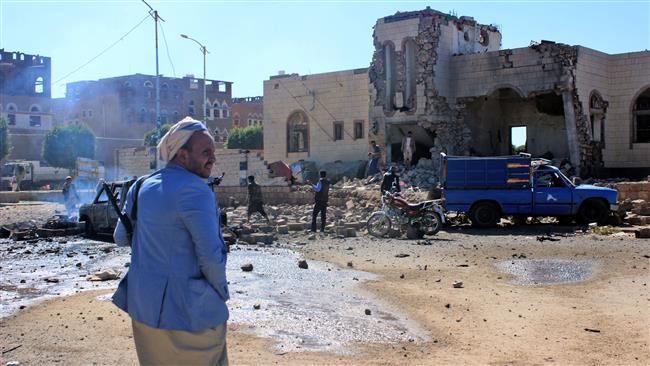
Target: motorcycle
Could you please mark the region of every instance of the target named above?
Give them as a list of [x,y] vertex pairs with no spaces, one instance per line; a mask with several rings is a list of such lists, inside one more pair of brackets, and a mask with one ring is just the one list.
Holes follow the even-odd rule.
[[391,231],[391,227],[396,226],[401,229],[405,229],[408,239],[419,239],[425,235],[435,235],[441,228],[444,223],[444,213],[442,207],[433,200],[424,201],[416,204],[412,204],[405,200],[401,194],[386,191],[382,198],[382,210],[372,213],[367,222],[367,229],[369,234],[378,237],[384,237]]

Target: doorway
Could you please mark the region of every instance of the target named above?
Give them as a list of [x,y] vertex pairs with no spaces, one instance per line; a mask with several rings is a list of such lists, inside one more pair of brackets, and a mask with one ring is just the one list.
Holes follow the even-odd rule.
[[522,152],[527,152],[527,126],[511,126],[510,129],[510,154],[516,155]]

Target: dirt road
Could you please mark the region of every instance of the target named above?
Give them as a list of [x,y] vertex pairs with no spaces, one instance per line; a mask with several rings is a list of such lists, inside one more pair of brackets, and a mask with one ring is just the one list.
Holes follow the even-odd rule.
[[[605,236],[582,232],[580,228],[541,225],[486,230],[466,228],[444,230],[425,241],[390,239],[382,240],[366,237],[340,239],[330,236],[317,236],[310,240],[306,234],[280,235],[279,245],[301,252],[307,258],[376,274],[378,278],[360,285],[400,311],[426,331],[425,341],[354,344],[352,355],[333,352],[284,352],[277,349],[275,339],[252,336],[250,325],[229,323],[228,345],[231,365],[284,364],[288,365],[327,364],[356,365],[439,364],[577,364],[650,365],[650,293],[648,289],[650,256],[649,242],[623,233]],[[0,336],[3,362],[15,360],[25,364],[136,364],[128,316],[97,296],[111,291],[102,290],[56,299],[24,309],[0,320]]]

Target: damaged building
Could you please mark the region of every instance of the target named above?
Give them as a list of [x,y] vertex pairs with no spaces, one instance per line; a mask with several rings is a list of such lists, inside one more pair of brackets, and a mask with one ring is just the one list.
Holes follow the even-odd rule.
[[[66,97],[53,100],[56,119],[59,124],[85,123],[96,135],[95,158],[104,162],[107,167],[114,167],[116,150],[121,148],[142,146],[145,133],[156,126],[156,109],[155,75],[134,74],[91,81],[79,81],[66,84]],[[206,123],[220,146],[231,127],[232,82],[213,80],[206,80],[206,108],[203,112],[203,80],[190,75],[182,78],[160,77],[160,116],[162,124],[174,123],[186,116],[191,116],[199,120],[206,119]]]
[[[341,108],[354,110],[361,106],[353,104],[367,100],[367,112],[348,117],[343,110],[323,106],[319,99],[339,93],[336,81],[318,75],[298,76],[275,76],[264,83],[264,123],[278,129],[265,138],[265,154],[285,160],[309,159],[314,160],[357,159],[364,154],[332,137],[339,115],[346,116],[345,128],[352,128],[353,118],[367,120],[367,135],[363,135],[364,143],[374,139],[385,152],[386,162],[401,162],[401,140],[411,130],[417,143],[414,159],[437,157],[441,151],[449,154],[486,156],[512,154],[515,148],[514,130],[522,130],[525,137],[524,149],[533,155],[569,162],[575,176],[643,176],[650,173],[650,53],[646,51],[611,55],[580,46],[573,46],[547,41],[535,42],[526,47],[501,50],[501,32],[496,26],[480,24],[470,17],[457,17],[427,8],[420,11],[398,13],[378,20],[375,25],[373,38],[375,50],[366,74],[358,78],[368,78],[367,98],[355,98]],[[296,155],[291,147],[296,115],[301,115],[305,130]],[[277,81],[290,81],[297,85],[291,93]],[[316,124],[309,116],[321,112]],[[318,154],[309,140],[318,141]],[[359,142],[351,138],[353,147]]]
[[4,118],[8,125],[12,148],[8,159],[41,160],[41,147],[45,134],[53,128],[53,116],[51,112],[51,58],[19,52],[11,52],[0,48],[0,117]]

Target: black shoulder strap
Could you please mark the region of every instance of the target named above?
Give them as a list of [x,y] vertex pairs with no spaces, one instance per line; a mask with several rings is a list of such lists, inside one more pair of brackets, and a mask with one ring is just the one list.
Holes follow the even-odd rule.
[[159,173],[161,171],[159,170],[145,177],[142,177],[136,181],[134,191],[134,200],[133,205],[131,209],[131,221],[134,222],[137,220],[138,202],[138,197],[140,189],[144,181],[148,179],[154,175]]

